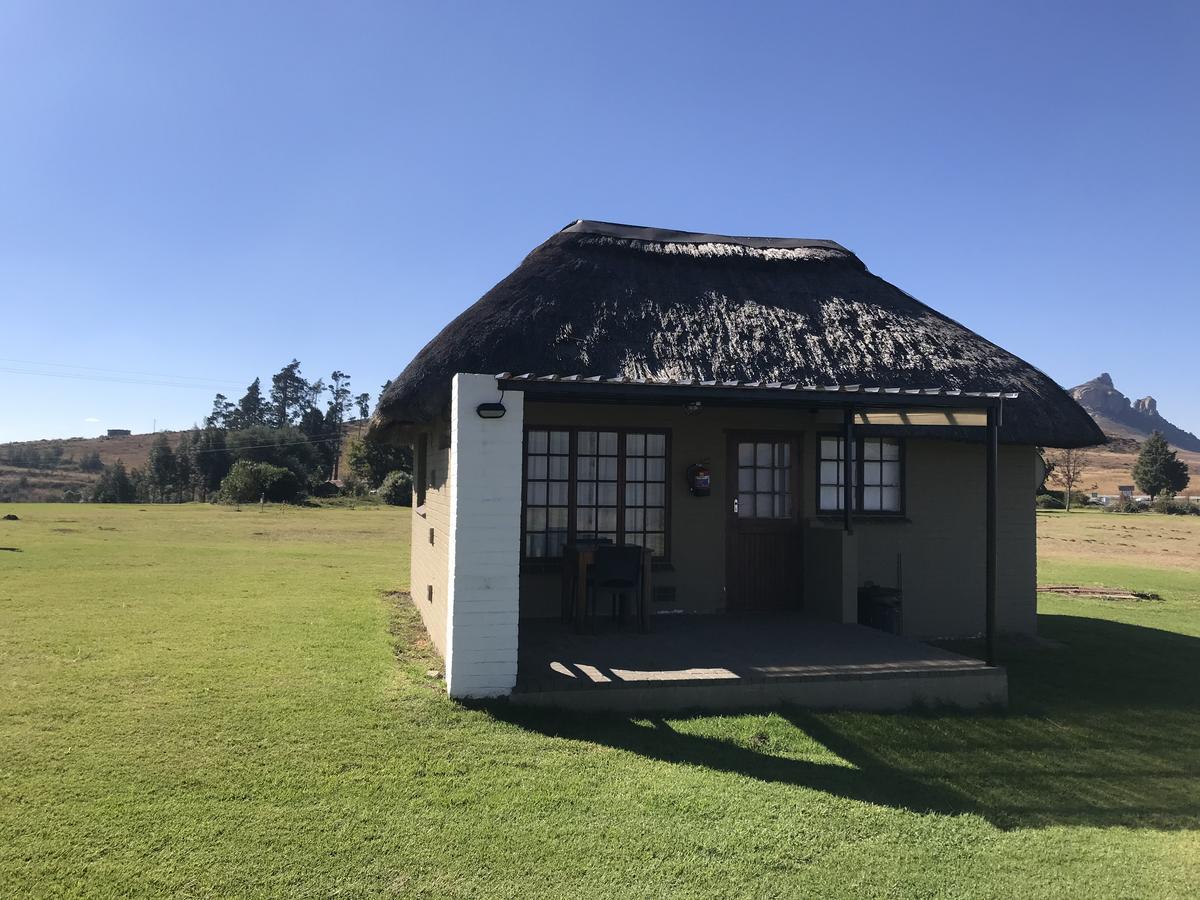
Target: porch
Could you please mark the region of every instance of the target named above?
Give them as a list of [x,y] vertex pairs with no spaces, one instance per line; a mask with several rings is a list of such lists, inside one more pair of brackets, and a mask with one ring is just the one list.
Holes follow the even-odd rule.
[[[415,465],[432,477],[414,518],[413,562],[418,604],[432,634],[444,633],[448,691],[459,698],[520,694],[518,702],[644,708],[753,706],[788,701],[817,706],[901,708],[919,701],[975,706],[1005,699],[1003,670],[919,644],[911,637],[986,635],[989,652],[997,629],[1026,634],[1033,628],[1035,455],[1030,447],[997,447],[998,397],[921,391],[904,394],[828,388],[627,385],[456,374],[445,457]],[[654,616],[649,636],[568,635],[532,622],[564,615],[563,558],[589,540],[649,549],[652,584],[639,597]],[[858,630],[858,592],[873,586],[901,591],[905,639]],[[884,415],[941,422],[889,425]],[[996,487],[1001,471],[1008,490],[1002,509]],[[445,556],[445,590],[439,585],[439,553]],[[786,617],[773,623],[751,617],[767,613]],[[580,675],[589,665],[604,678]],[[570,605],[580,616],[581,592]],[[431,474],[448,472],[445,486]]]
[[557,622],[530,619],[520,623],[517,683],[510,700],[519,704],[568,707],[578,709],[632,711],[769,707],[786,702],[813,708],[903,709],[918,703],[971,708],[1008,702],[1006,670],[911,639],[860,626],[817,621],[803,615],[782,613],[751,616],[705,615],[659,615],[649,633],[609,630],[582,635]]

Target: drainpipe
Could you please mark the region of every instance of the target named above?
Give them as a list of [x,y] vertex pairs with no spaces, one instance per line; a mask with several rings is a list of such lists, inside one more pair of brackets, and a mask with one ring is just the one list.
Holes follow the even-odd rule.
[[853,534],[853,507],[854,487],[853,480],[854,412],[852,407],[846,406],[844,410],[843,423],[843,515],[844,529],[847,534]]
[[989,666],[996,666],[996,621],[997,569],[997,517],[998,495],[998,429],[1002,416],[1001,400],[987,408],[986,441],[986,597],[985,619],[986,661]]

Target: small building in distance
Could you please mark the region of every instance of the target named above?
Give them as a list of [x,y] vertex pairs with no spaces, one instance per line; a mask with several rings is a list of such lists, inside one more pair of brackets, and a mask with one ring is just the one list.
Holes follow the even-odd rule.
[[106,435],[109,438],[131,436],[131,429],[108,429]]

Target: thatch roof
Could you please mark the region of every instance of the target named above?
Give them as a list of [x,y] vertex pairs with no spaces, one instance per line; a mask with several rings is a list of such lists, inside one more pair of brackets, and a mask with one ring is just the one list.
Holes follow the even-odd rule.
[[832,241],[721,236],[579,221],[564,228],[528,255],[518,268],[443,329],[384,391],[371,424],[377,434],[435,418],[447,407],[453,373],[536,372],[610,376],[946,388],[967,391],[1014,391],[1021,395],[1006,406],[1001,438],[1006,442],[1066,447],[1100,444],[1105,437],[1084,410],[1046,374],[869,272],[856,255]]

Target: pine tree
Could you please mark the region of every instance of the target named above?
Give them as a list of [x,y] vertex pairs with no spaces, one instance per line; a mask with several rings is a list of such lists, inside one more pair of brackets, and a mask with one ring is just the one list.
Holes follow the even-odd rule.
[[278,428],[297,424],[302,416],[313,403],[312,393],[315,386],[307,382],[300,373],[300,362],[294,359],[273,376],[270,398],[270,412],[268,424]]
[[235,417],[237,423],[231,427],[244,428],[262,425],[266,424],[266,407],[261,388],[261,379],[257,378],[248,386],[246,393],[238,402]]
[[1132,471],[1132,477],[1139,490],[1154,498],[1164,492],[1174,495],[1184,489],[1189,481],[1188,465],[1177,458],[1176,452],[1171,449],[1160,432],[1154,431],[1143,445]]
[[194,500],[195,464],[191,435],[185,432],[181,435],[175,452],[176,468],[176,491],[178,502]]
[[326,429],[331,440],[331,479],[338,479],[342,442],[342,427],[352,403],[352,395],[350,385],[350,376],[336,369],[330,376],[331,380],[329,388],[331,398],[328,404],[325,420]]
[[120,503],[133,502],[136,498],[136,489],[127,472],[122,461],[118,459],[111,466],[106,467],[98,479],[92,491],[92,501],[100,503]]
[[165,434],[159,434],[149,454],[145,473],[151,490],[161,503],[174,490],[178,473],[176,457],[167,439]]
[[229,428],[230,419],[236,408],[225,395],[218,393],[215,397],[210,415],[205,420],[206,427]]
[[198,430],[193,432],[191,444],[196,472],[196,479],[201,501],[206,501],[211,493],[215,493],[232,466],[232,456],[227,447],[226,431],[215,428],[208,428],[202,431]]

